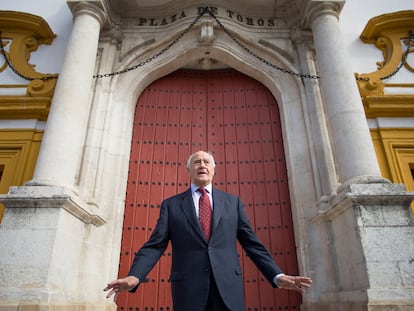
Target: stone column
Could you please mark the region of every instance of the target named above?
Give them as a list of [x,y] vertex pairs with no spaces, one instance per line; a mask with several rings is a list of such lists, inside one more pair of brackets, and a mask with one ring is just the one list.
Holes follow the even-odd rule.
[[326,114],[339,180],[340,184],[348,184],[354,182],[360,182],[373,181],[378,182],[382,180],[380,171],[360,96],[343,41],[338,22],[338,12],[344,1],[329,1],[313,0],[307,13],[306,21],[312,29],[320,78],[321,93]]
[[90,96],[96,58],[100,30],[104,22],[103,12],[97,6],[90,2],[80,2],[72,8],[74,15],[73,29],[68,44],[67,52],[61,73],[58,80],[49,115],[33,179],[29,184],[34,185],[45,185],[62,186],[74,189],[85,137],[90,106]]

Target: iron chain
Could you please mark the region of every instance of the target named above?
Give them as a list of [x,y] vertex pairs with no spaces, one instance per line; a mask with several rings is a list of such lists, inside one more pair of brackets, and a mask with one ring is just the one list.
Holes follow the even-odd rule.
[[[383,77],[378,78],[381,80],[385,80],[390,78],[397,74],[402,67],[402,66],[406,64],[408,55],[410,53],[411,47],[412,42],[414,38],[414,33],[410,30],[406,49],[402,56],[400,64],[397,67],[393,72]],[[369,81],[369,78],[359,77],[355,78],[359,81]]]
[[208,11],[210,15],[217,23],[222,29],[232,40],[249,54],[251,55],[263,63],[271,67],[284,73],[285,73],[301,78],[319,79],[320,77],[318,75],[314,75],[297,73],[293,71],[278,66],[270,62],[252,51],[246,46],[240,42],[237,38],[228,31],[217,17],[210,10]]
[[152,56],[134,66],[118,71],[110,73],[102,74],[97,74],[92,77],[94,78],[98,78],[109,77],[121,74],[123,74],[136,69],[148,63],[149,63],[163,54],[167,51],[173,46],[181,40],[183,36],[189,32],[189,31],[205,13],[208,7],[205,7],[201,13],[196,17],[190,25],[171,42],[166,46],[163,48],[158,52]]
[[11,70],[17,75],[22,78],[29,81],[38,80],[42,80],[57,79],[57,75],[50,76],[46,76],[39,78],[32,78],[24,75],[17,71],[8,58],[5,50],[3,44],[3,40],[1,32],[0,33],[0,50],[3,55],[4,58],[6,63]]

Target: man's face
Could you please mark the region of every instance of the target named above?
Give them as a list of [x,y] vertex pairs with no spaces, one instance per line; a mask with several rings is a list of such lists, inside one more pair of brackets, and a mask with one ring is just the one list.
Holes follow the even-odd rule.
[[212,182],[215,171],[212,161],[211,157],[208,153],[200,151],[201,152],[196,152],[192,158],[189,170],[191,181],[194,184],[199,187],[205,186]]

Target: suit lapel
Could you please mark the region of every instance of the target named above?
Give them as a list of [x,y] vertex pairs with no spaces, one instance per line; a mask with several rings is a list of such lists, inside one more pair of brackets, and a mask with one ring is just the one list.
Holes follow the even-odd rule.
[[181,209],[183,213],[196,232],[197,232],[204,241],[206,239],[205,238],[204,234],[201,229],[198,218],[197,217],[195,212],[195,208],[191,192],[191,189],[188,189],[187,191],[183,193],[182,200],[180,206]]
[[[183,213],[190,223],[195,231],[205,242],[206,240],[204,234],[201,229],[198,219],[195,212],[195,208],[190,188],[187,191],[182,194],[180,207]],[[224,204],[225,198],[224,193],[217,189],[213,188],[212,190],[213,202],[213,212],[212,235],[211,239],[214,235],[215,229],[219,223],[224,211]]]
[[224,199],[223,192],[220,191],[214,188],[213,188],[212,192],[213,200],[213,215],[212,234],[213,237],[215,229],[219,223],[224,211]]

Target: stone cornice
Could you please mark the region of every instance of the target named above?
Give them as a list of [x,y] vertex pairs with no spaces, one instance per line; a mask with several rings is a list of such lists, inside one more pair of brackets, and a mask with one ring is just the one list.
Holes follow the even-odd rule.
[[338,18],[339,14],[342,9],[345,2],[344,0],[312,0],[305,3],[301,8],[301,12],[302,20],[301,24],[302,28],[307,29],[312,28],[312,24],[315,19],[322,15],[332,15]]
[[110,27],[111,23],[109,14],[106,11],[100,0],[67,0],[67,3],[75,19],[77,16],[86,14],[93,17],[98,20],[102,28]]
[[62,208],[86,224],[92,224],[97,227],[104,225],[107,221],[102,216],[98,214],[98,208],[92,204],[89,204],[82,199],[67,188],[55,186],[32,186],[10,187],[9,193],[5,195],[0,195],[0,202],[4,204],[8,208]]
[[410,117],[414,116],[414,95],[400,95],[394,94],[396,95],[363,96],[363,102],[365,111],[367,118],[384,117]]
[[414,192],[407,192],[403,184],[395,184],[389,183],[384,180],[384,182],[364,183],[352,183],[342,188],[338,195],[332,198],[331,206],[327,210],[319,211],[319,214],[312,219],[312,222],[316,223],[326,221],[331,221],[336,218],[350,208],[361,206],[365,206],[378,207],[390,205],[404,205],[409,209],[410,202],[414,199]]

